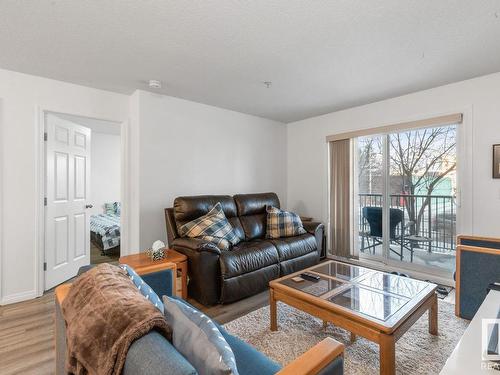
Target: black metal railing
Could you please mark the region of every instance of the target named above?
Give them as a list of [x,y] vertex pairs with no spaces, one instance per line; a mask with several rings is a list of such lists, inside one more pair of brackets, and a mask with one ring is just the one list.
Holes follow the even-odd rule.
[[[410,238],[422,238],[422,241],[415,241],[414,245],[418,248],[424,249],[430,252],[451,254],[455,252],[456,222],[456,202],[454,196],[434,195],[425,195],[393,194],[389,196],[389,207],[402,210],[404,214],[402,222],[396,226],[396,236],[403,240]],[[383,199],[383,195],[379,194],[359,194],[359,228],[360,236],[370,232],[370,227],[368,221],[363,216],[363,207],[382,207]]]

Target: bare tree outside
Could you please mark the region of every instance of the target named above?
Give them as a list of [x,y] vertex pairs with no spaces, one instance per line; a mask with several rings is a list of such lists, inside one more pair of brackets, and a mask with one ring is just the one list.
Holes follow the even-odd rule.
[[382,142],[380,137],[363,137],[358,139],[358,151],[359,149],[358,158],[358,179],[360,192],[372,193],[375,192],[380,192],[382,188]]
[[[454,175],[456,171],[456,126],[450,126],[404,132],[389,135],[391,170],[391,179],[399,180],[403,189],[402,193],[408,195],[404,199],[407,213],[411,224],[410,229],[411,234],[419,235],[421,230],[423,216],[430,203],[431,196],[442,180],[447,176]],[[417,204],[417,195],[427,196]]]

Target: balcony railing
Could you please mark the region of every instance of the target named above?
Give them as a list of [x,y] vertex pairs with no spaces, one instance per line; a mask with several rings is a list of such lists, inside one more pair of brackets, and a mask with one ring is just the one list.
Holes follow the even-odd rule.
[[[456,204],[454,196],[434,195],[422,195],[394,194],[390,196],[390,208],[400,209],[404,213],[402,222],[396,226],[396,236],[401,240],[418,237],[425,239],[422,241],[413,241],[416,249],[426,250],[431,253],[437,253],[454,254],[455,250],[456,224]],[[370,226],[367,220],[363,216],[363,207],[382,207],[383,197],[381,194],[359,194],[359,229],[360,235],[365,234],[370,232]]]

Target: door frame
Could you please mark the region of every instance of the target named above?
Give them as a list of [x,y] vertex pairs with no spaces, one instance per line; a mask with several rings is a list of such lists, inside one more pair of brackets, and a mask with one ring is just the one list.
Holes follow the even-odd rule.
[[81,113],[69,112],[63,109],[51,108],[36,105],[35,116],[36,114],[35,125],[36,134],[35,143],[35,191],[38,198],[35,207],[35,234],[36,238],[35,245],[35,289],[38,297],[44,294],[45,288],[44,266],[45,258],[45,209],[44,200],[45,196],[46,166],[46,159],[44,134],[46,130],[46,114],[51,113],[82,117],[113,122],[120,126],[121,156],[121,202],[122,206],[121,217],[121,231],[127,235],[121,237],[120,255],[127,255],[130,250],[130,234],[131,212],[130,208],[131,198],[131,183],[130,185],[131,174],[128,169],[130,157],[129,152],[129,119],[116,119],[99,117],[92,113]]
[[[397,118],[385,124],[365,128],[372,130],[374,135],[378,134],[377,130],[389,125],[421,120],[458,113],[462,113],[462,123],[458,125],[457,136],[458,136],[457,149],[457,219],[456,230],[457,234],[474,234],[473,217],[473,203],[472,203],[473,191],[473,104],[464,106],[450,107],[441,112],[429,112],[411,116],[404,118]],[[400,262],[392,263],[388,257],[385,263],[369,257],[355,259],[348,259],[346,260],[363,266],[372,267],[376,264],[378,267],[387,271],[392,270],[396,267],[404,271],[409,271],[417,275],[433,276],[441,282],[446,281],[451,285],[455,285],[450,275],[442,273],[434,273],[430,274],[418,266],[410,268],[405,267],[405,264]],[[328,164],[327,177],[328,175],[327,197],[330,198],[330,168]],[[352,242],[357,234],[357,228],[352,224],[351,231]],[[331,254],[331,246],[327,252],[327,258],[339,260],[335,255]],[[328,204],[327,216],[329,225],[330,215],[330,206]],[[359,249],[352,249],[352,254],[357,254]],[[351,215],[353,217],[355,209],[353,204]],[[351,185],[351,191],[354,191]]]

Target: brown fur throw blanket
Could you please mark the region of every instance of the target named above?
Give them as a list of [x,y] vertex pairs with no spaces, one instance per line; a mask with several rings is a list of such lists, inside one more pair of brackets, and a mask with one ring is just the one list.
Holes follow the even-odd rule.
[[61,306],[67,329],[66,334],[67,342],[66,367],[67,373],[80,375],[89,374],[103,375],[120,374],[124,364],[128,350],[133,341],[141,337],[154,329],[158,331],[170,340],[172,332],[161,312],[149,301],[145,299],[123,270],[116,266],[106,264],[102,264],[81,275],[71,287]]

